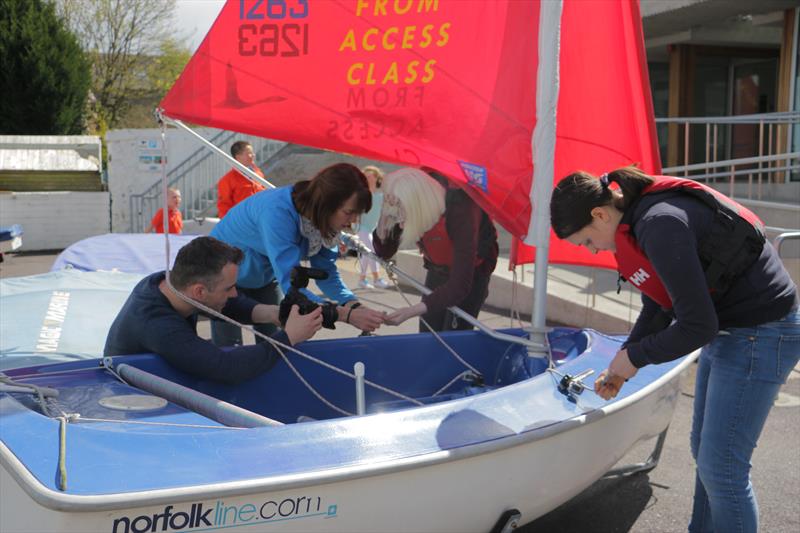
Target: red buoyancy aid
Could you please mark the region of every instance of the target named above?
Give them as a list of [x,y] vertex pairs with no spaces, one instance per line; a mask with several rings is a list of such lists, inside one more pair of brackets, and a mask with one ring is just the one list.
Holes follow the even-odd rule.
[[[711,231],[699,244],[698,251],[705,270],[706,278],[710,291],[717,294],[723,293],[734,278],[743,272],[760,256],[765,240],[763,223],[753,212],[715,190],[692,180],[657,175],[654,183],[643,189],[642,195],[675,190],[687,193],[709,205],[716,212]],[[666,309],[672,309],[671,298],[652,265],[637,243],[628,223],[619,223],[615,237],[616,251],[615,255],[620,276],[633,284],[642,292]],[[636,203],[627,209],[632,214]]]
[[[423,235],[418,243],[425,260],[438,266],[445,266],[451,269],[453,262],[453,244],[447,231],[446,224],[446,215],[443,214],[434,226]],[[483,258],[476,254],[474,262],[474,266],[478,266],[483,262]]]

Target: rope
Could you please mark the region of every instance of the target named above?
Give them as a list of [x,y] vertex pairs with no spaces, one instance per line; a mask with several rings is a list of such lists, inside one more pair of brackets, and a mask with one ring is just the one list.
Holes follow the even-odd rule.
[[59,446],[58,469],[58,488],[62,491],[66,491],[67,487],[66,452],[66,434],[67,418],[63,416],[58,418],[59,422]]
[[[297,370],[282,350],[288,350],[309,360],[355,380],[355,375],[338,368],[261,333],[248,325],[244,325],[184,295],[173,286],[170,279],[170,267],[169,263],[170,251],[170,243],[168,229],[165,223],[165,258],[166,262],[165,279],[168,287],[177,297],[210,315],[216,318],[245,329],[272,345],[287,365],[297,377],[317,399],[338,413],[351,417],[353,414],[335,405],[323,397]],[[365,384],[386,393],[421,406],[421,402],[365,379]],[[168,208],[167,201],[166,158],[162,156],[162,175],[164,206],[165,214]],[[166,155],[166,124],[162,119],[161,124],[161,137],[162,153]]]
[[[482,373],[468,363],[456,353],[454,349],[447,344],[422,316],[419,316],[421,323],[433,334],[437,341],[443,345],[460,363],[477,375],[482,376]],[[342,242],[347,246],[353,248],[360,253],[364,253],[376,259],[380,259],[365,246],[363,242],[355,235],[349,234],[341,238]],[[391,270],[387,268],[387,272],[395,290],[398,292],[408,306],[412,305],[410,301],[402,291]],[[380,262],[386,267],[386,263],[381,260]]]
[[[477,375],[482,376],[482,373],[476,369],[462,358],[451,346],[449,346],[421,315],[419,318],[421,323],[432,333],[436,340],[444,346],[451,355],[463,365]],[[407,304],[410,306],[411,302],[401,290],[396,280],[390,277],[393,284],[394,288]]]
[[5,376],[0,376],[0,382],[4,383],[8,385],[16,386],[30,389],[30,394],[36,394],[44,414],[50,418],[54,418],[53,417],[49,410],[43,390],[43,388],[36,385],[25,383],[17,382]]
[[470,375],[470,371],[463,371],[452,379],[445,385],[433,394],[434,397],[439,395],[445,390],[446,390],[454,383],[465,376]]

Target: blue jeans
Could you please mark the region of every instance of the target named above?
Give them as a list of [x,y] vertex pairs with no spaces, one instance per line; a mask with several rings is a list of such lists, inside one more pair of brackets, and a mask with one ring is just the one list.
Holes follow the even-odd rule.
[[750,478],[750,459],[778,391],[800,358],[800,312],[794,311],[782,319],[753,327],[733,328],[723,331],[702,351],[698,362],[690,449],[697,465],[694,501],[689,531],[727,533],[758,531],[758,506]]
[[[242,345],[243,340],[241,328],[224,321],[211,319],[211,330],[212,342],[217,346],[229,346]],[[263,287],[252,289],[237,287],[237,291],[260,303],[278,305],[283,298],[283,294],[276,280]],[[272,324],[260,324],[253,326],[255,330],[265,335],[270,336],[277,331],[277,327]],[[256,343],[266,342],[262,338],[256,337]]]

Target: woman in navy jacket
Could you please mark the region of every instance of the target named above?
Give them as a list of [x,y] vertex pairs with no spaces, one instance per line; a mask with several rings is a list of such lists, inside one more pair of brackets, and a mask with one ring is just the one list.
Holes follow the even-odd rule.
[[755,532],[758,528],[758,511],[750,476],[750,459],[776,395],[800,357],[800,318],[797,289],[772,245],[764,239],[760,221],[744,207],[717,192],[688,180],[650,176],[631,166],[596,177],[580,171],[561,179],[551,198],[551,223],[556,236],[593,251],[608,250],[614,252],[623,276],[643,290],[643,308],[627,341],[594,385],[597,393],[606,399],[616,396],[623,384],[643,366],[671,360],[702,347],[697,369],[691,445],[697,468],[693,511],[689,532]]

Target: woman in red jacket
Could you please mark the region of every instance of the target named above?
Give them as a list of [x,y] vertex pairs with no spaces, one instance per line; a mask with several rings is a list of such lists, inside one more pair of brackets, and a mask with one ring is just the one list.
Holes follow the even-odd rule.
[[[462,190],[450,187],[445,177],[432,170],[426,172],[413,168],[403,168],[387,175],[383,181],[384,205],[374,239],[376,253],[387,260],[399,249],[418,247],[422,253],[427,274],[424,284],[434,292],[423,297],[420,303],[398,310],[387,316],[386,324],[397,325],[412,317],[421,316],[436,331],[471,329],[471,325],[449,312],[448,307],[455,305],[476,318],[488,294],[488,285],[497,261],[498,252],[497,233],[487,214]],[[420,331],[426,333],[427,329],[421,322]]]
[[754,214],[724,195],[691,180],[648,175],[631,166],[595,177],[581,171],[565,177],[554,190],[551,202],[551,224],[556,235],[593,252],[608,250],[616,254],[621,275],[643,291],[643,308],[628,338],[594,386],[599,395],[607,399],[617,395],[625,380],[633,377],[642,366],[672,360],[702,347],[696,374],[691,450],[697,464],[694,503],[689,532],[757,532],[758,510],[750,477],[750,459],[775,397],[800,357],[800,318],[797,289],[773,247],[764,237],[762,224]]

